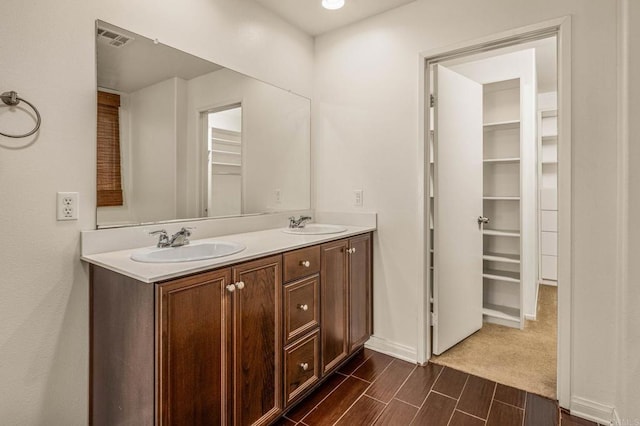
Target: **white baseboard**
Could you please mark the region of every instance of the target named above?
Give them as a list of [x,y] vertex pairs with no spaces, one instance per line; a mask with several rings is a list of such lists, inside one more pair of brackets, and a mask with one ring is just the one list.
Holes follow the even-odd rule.
[[537,316],[536,315],[532,315],[526,314],[524,316],[526,320],[536,321],[537,320]]
[[614,407],[609,406],[579,397],[572,397],[570,410],[571,414],[582,418],[597,422],[598,424],[611,425],[615,415]]
[[387,340],[388,339],[381,338],[374,335],[364,344],[366,348],[379,352],[413,363],[417,363],[417,352],[416,348],[411,347]]

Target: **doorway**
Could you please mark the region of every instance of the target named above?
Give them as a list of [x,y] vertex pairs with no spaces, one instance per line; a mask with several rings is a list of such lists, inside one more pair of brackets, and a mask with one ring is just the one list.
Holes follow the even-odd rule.
[[[546,359],[538,353],[529,359],[512,351],[496,351],[495,359],[489,361],[496,371],[487,371],[488,378],[559,399],[562,406],[568,405],[569,370],[564,370],[571,340],[562,332],[568,328],[571,283],[569,274],[570,250],[558,250],[558,216],[562,229],[570,219],[570,202],[557,204],[557,199],[570,200],[570,185],[566,186],[566,173],[559,177],[564,186],[559,186],[558,172],[570,171],[570,106],[568,102],[568,76],[562,72],[568,65],[568,44],[564,34],[570,21],[564,19],[509,33],[508,37],[497,36],[491,41],[424,56],[426,64],[425,140],[428,144],[425,169],[427,273],[426,304],[427,308],[426,355],[437,362],[483,376],[480,359],[492,356],[489,350],[512,344],[512,349],[545,346]],[[510,376],[519,376],[506,367],[523,361],[516,371],[530,370],[534,374],[543,364],[548,370],[537,378],[547,387],[544,392],[530,384],[509,383]],[[556,309],[556,288],[561,289],[565,286],[559,299],[560,317]],[[454,363],[465,361],[463,352],[473,370]],[[485,337],[485,349],[473,343]],[[555,80],[550,85],[548,77],[558,75],[559,89]],[[565,340],[556,345],[557,330]],[[561,59],[549,68],[548,58]],[[497,372],[506,373],[506,378],[491,376]],[[561,281],[560,287],[547,286]]]
[[243,213],[243,155],[242,132],[242,105],[238,102],[201,113],[207,152],[207,163],[203,197],[204,201],[204,217],[236,216]]

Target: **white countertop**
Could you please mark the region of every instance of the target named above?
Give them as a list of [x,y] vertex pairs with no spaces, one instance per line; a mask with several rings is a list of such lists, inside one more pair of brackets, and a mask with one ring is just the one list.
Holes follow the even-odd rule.
[[198,272],[225,266],[295,249],[344,238],[363,233],[374,231],[376,227],[364,226],[345,226],[347,230],[340,233],[317,235],[296,235],[284,233],[281,228],[253,232],[234,234],[212,238],[192,240],[193,243],[198,243],[218,241],[227,241],[239,243],[245,245],[246,249],[233,255],[205,260],[173,263],[144,263],[131,260],[131,254],[140,248],[85,255],[80,258],[84,261],[111,270],[146,283],[158,282]]

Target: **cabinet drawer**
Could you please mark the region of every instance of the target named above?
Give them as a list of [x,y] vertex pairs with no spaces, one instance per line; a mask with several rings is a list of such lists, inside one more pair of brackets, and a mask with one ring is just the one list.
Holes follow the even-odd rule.
[[320,376],[319,359],[319,331],[313,332],[313,334],[286,348],[284,352],[284,365],[285,403],[286,407],[299,396],[316,383],[318,382]]
[[296,279],[318,273],[320,268],[320,246],[315,246],[284,253],[284,282],[288,282]]
[[284,286],[284,326],[285,330],[284,335],[286,345],[319,325],[319,277],[317,274],[313,276]]

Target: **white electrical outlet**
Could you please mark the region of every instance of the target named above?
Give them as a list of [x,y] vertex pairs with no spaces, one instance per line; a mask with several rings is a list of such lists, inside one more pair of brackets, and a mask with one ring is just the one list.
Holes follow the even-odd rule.
[[79,194],[76,192],[57,192],[57,221],[78,220],[78,206]]
[[354,206],[358,206],[359,207],[363,206],[363,190],[354,190]]
[[276,203],[281,203],[282,199],[281,191],[280,189],[276,189],[275,192],[275,199]]

